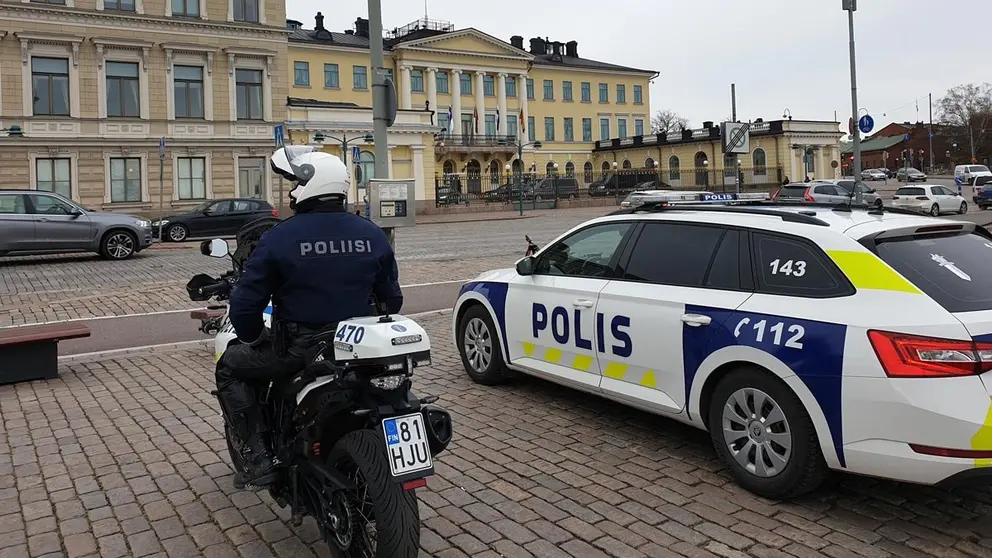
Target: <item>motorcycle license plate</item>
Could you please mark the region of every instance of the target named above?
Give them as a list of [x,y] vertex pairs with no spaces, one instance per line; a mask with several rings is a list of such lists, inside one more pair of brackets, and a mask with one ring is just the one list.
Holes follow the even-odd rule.
[[423,416],[419,413],[385,419],[382,424],[386,442],[386,449],[392,476],[397,477],[405,476],[409,474],[432,469],[433,464],[426,436]]

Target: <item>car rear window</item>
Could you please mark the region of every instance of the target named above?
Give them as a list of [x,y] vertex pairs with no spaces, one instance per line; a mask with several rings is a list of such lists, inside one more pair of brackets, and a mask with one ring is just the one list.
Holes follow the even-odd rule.
[[791,196],[802,197],[807,189],[807,186],[783,186],[780,191],[779,196]]
[[926,194],[924,189],[920,187],[905,187],[903,188],[899,188],[895,193],[895,195],[915,196],[924,195]]
[[976,233],[969,233],[950,236],[928,237],[911,237],[883,241],[876,248],[879,257],[951,313],[990,310],[992,304],[992,242]]

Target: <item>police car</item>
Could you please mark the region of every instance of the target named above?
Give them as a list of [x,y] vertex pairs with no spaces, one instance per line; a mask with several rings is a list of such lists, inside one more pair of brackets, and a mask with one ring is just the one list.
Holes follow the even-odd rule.
[[688,202],[675,194],[583,223],[510,269],[487,272],[462,287],[453,312],[453,335],[468,375],[479,384],[494,385],[518,372],[537,376],[708,430],[717,453],[738,483],[756,494],[775,499],[792,498],[816,488],[830,469],[923,484],[951,485],[992,479],[992,234],[970,222],[933,218],[890,209],[808,204],[745,203],[744,196],[725,195],[733,204],[705,205],[702,201],[721,197],[704,194]]

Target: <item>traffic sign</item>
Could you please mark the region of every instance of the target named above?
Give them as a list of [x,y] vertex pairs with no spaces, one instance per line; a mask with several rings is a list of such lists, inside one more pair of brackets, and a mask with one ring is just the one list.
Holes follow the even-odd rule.
[[359,161],[360,153],[360,147],[358,146],[353,146],[352,149],[352,161],[357,165]]
[[721,135],[723,152],[726,154],[746,154],[750,153],[749,137],[749,124],[737,122],[724,122],[721,126]]
[[285,129],[283,124],[278,124],[274,126],[274,143],[277,148],[281,148],[285,146],[285,140],[284,133]]
[[866,114],[859,119],[859,128],[862,133],[867,134],[873,130],[874,126],[874,121],[872,117]]
[[164,158],[165,157],[166,149],[166,139],[163,135],[160,139],[159,146],[159,150],[160,158]]
[[904,140],[907,141],[909,141],[911,139],[910,134],[905,134],[904,136]]

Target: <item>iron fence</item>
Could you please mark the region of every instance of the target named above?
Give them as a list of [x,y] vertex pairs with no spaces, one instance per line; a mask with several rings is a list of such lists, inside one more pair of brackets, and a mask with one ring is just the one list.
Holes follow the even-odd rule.
[[612,171],[545,174],[530,172],[522,175],[497,173],[455,173],[435,175],[435,199],[437,207],[483,203],[496,204],[515,203],[522,200],[538,203],[547,200],[607,197],[622,198],[634,190],[663,189],[693,191],[736,192],[739,180],[741,190],[767,188],[781,184],[785,178],[781,167],[755,167],[735,169],[623,169]]

